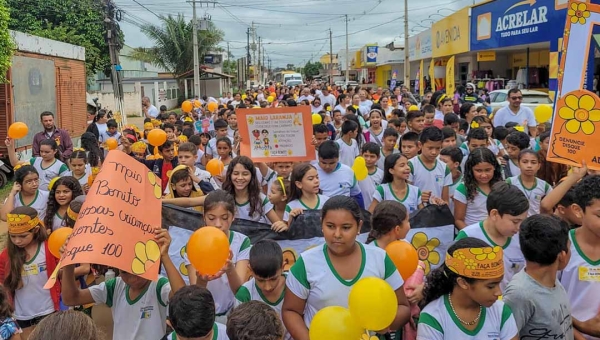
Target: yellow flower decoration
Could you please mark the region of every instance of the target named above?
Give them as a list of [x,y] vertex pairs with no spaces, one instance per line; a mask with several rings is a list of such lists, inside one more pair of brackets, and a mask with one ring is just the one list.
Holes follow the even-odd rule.
[[571,23],[575,24],[580,23],[578,24],[584,25],[586,22],[586,18],[590,18],[590,13],[587,9],[587,5],[584,3],[572,3],[567,13],[570,17]]
[[429,273],[431,269],[431,265],[437,265],[440,261],[440,257],[439,253],[435,250],[440,244],[439,239],[433,238],[428,240],[427,234],[423,232],[418,232],[412,237],[411,243],[416,250],[418,254],[419,260],[423,261],[425,266],[424,270],[425,274]]
[[254,124],[254,119],[253,117],[249,117],[247,118],[248,124]]
[[487,259],[492,260],[493,260],[497,257],[497,253],[501,251],[502,249],[501,247],[497,246],[493,247],[477,248],[471,248],[470,251],[472,254],[476,255],[476,259],[479,261],[483,261]]
[[466,257],[462,250],[458,250],[454,253],[454,257],[460,259],[464,259],[462,260],[466,259]]
[[149,240],[145,245],[143,242],[137,242],[135,246],[135,257],[132,263],[132,273],[138,275],[144,274],[148,270],[157,262],[160,258],[161,253],[159,245],[153,240]]
[[270,153],[269,150],[264,150],[264,155],[265,157],[269,157]]
[[290,157],[293,153],[293,152],[291,149],[287,151],[287,153]]
[[523,126],[520,126],[518,125],[513,128],[517,131],[523,132],[525,131]]
[[158,199],[162,198],[162,189],[161,185],[158,180],[158,178],[154,173],[150,172],[148,172],[148,179],[151,185],[153,186],[154,196]]
[[589,135],[593,134],[595,130],[595,126],[593,122],[597,122],[600,121],[600,110],[595,108],[596,103],[594,99],[591,95],[585,94],[578,98],[576,95],[571,94],[566,96],[565,101],[565,106],[560,108],[559,113],[560,117],[566,120],[565,129],[570,133],[575,134],[581,130],[584,134]]
[[475,129],[475,128],[479,128],[480,127],[479,123],[475,122],[477,121],[472,121],[471,125],[470,126]]
[[472,270],[476,268],[476,264],[474,260],[472,259],[466,259],[464,262],[466,268]]
[[182,262],[179,267],[179,270],[182,275],[187,276],[189,274],[184,262]]

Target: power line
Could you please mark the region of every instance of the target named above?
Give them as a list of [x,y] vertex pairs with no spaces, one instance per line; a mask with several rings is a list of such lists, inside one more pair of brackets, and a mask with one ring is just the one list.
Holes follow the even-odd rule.
[[147,7],[140,3],[136,0],[131,0],[140,6],[145,9],[149,12],[153,14],[158,18],[160,18],[160,16],[151,10],[147,8]]

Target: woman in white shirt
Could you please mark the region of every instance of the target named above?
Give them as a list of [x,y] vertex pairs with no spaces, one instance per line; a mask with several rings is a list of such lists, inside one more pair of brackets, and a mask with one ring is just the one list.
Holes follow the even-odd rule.
[[352,99],[351,96],[344,94],[340,94],[338,98],[338,103],[335,107],[333,111],[338,110],[341,112],[342,116],[346,116],[346,109],[350,104]]

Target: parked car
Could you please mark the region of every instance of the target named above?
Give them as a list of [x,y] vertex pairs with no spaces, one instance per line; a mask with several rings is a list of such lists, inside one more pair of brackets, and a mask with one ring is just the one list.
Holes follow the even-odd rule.
[[[553,103],[548,93],[532,90],[523,89],[521,91],[523,98],[521,105],[531,108],[533,110],[538,106],[542,104],[551,104]],[[508,96],[508,90],[506,89],[491,91],[489,95],[492,109],[500,108],[509,105]]]

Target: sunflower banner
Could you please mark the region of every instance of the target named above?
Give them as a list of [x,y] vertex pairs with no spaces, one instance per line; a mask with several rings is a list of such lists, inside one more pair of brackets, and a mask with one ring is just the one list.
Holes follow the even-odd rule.
[[[250,237],[252,245],[261,240],[269,239],[278,242],[283,251],[285,269],[288,270],[296,261],[302,252],[324,243],[321,225],[321,210],[307,210],[293,221],[289,230],[282,233],[273,232],[270,225],[246,220],[236,219],[230,229]],[[411,230],[406,238],[416,249],[420,260],[425,264],[425,273],[439,266],[444,260],[447,249],[454,239],[454,218],[448,206],[440,206],[430,205],[412,214],[410,218]],[[169,254],[175,265],[183,275],[187,275],[184,260],[185,247],[190,236],[197,229],[205,226],[202,214],[196,211],[171,205],[163,205],[162,212],[162,222],[163,228],[168,228],[172,239]],[[371,214],[363,209],[363,225],[358,240],[364,243],[371,228],[370,222]]]
[[600,156],[595,150],[598,140],[598,131],[600,127],[600,98],[592,90],[593,75],[596,66],[594,57],[596,49],[600,47],[594,36],[600,34],[600,28],[597,24],[600,20],[600,5],[571,1],[567,10],[566,23],[562,41],[560,65],[557,72],[558,92],[553,114],[550,144],[547,157],[549,161],[575,166],[581,165],[584,160],[590,169],[600,170]]

